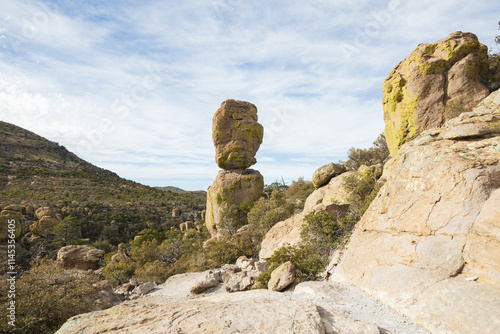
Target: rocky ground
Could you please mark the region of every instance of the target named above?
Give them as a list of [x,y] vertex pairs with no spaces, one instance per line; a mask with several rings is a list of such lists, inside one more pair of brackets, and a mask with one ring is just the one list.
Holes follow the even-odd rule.
[[203,294],[194,296],[190,294],[190,288],[205,278],[208,272],[175,275],[150,293],[137,299],[127,301],[110,309],[76,316],[68,321],[57,333],[207,333],[380,333],[424,334],[428,332],[405,317],[374,299],[355,286],[344,283],[306,282],[298,285],[295,290],[282,293],[265,290],[255,290],[233,293],[226,292],[223,283]]

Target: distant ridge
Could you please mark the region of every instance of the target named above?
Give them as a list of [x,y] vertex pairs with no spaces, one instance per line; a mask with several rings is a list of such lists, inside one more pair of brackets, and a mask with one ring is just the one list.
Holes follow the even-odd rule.
[[206,191],[200,190],[194,191],[190,191],[184,190],[180,188],[172,186],[166,186],[162,187],[155,187],[163,191],[169,191],[173,193],[206,193]]

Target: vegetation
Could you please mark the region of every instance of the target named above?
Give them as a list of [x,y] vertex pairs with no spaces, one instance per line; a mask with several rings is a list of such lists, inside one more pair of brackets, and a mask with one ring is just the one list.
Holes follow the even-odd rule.
[[[75,315],[95,310],[95,301],[97,297],[97,293],[91,285],[99,280],[94,274],[78,273],[64,270],[52,260],[45,260],[36,264],[16,281],[16,325],[14,329],[4,321],[0,324],[2,332],[11,333],[18,333],[43,334],[55,332],[66,320]],[[3,315],[5,320],[8,304],[7,284],[1,284],[0,303]]]
[[[175,274],[219,267],[227,263],[234,263],[239,256],[258,257],[261,240],[274,225],[303,210],[306,199],[314,190],[312,183],[301,178],[289,185],[279,181],[265,186],[263,196],[250,208],[247,217],[238,216],[230,206],[222,215],[231,233],[217,240],[211,238],[200,217],[206,203],[206,192],[176,192],[143,186],[91,165],[73,155],[63,147],[9,124],[0,122],[0,209],[14,203],[21,204],[21,214],[27,227],[38,219],[35,214],[36,207],[48,206],[55,212],[59,220],[51,235],[37,237],[29,234],[18,240],[18,301],[23,310],[17,314],[18,323],[26,333],[53,332],[70,316],[92,310],[97,296],[91,284],[105,278],[116,286],[136,277],[140,282],[151,281],[161,282]],[[316,279],[333,249],[343,245],[352,228],[364,211],[378,189],[375,172],[368,170],[359,177],[346,180],[345,188],[352,194],[350,211],[341,210],[336,217],[321,212],[305,216],[306,226],[302,232],[303,244],[278,250],[269,262],[269,271],[261,275],[259,282],[263,285],[267,284],[271,271],[284,262],[290,260],[297,266],[298,281]],[[62,270],[54,261],[58,249],[69,244],[89,244],[106,252],[102,277]],[[355,170],[360,166],[383,162],[389,156],[384,138],[380,136],[369,149],[351,149],[345,166]],[[178,228],[178,224],[188,220],[197,222],[197,227],[182,233]],[[181,217],[172,217],[173,209],[181,209]],[[8,302],[3,293],[0,303]],[[55,300],[61,303],[54,307]]]
[[[364,165],[382,164],[388,158],[389,154],[383,133],[381,134],[369,149],[350,148],[348,158],[344,165],[352,170],[358,170],[358,172],[346,178],[343,184],[344,189],[348,195],[347,201],[350,205],[338,205],[333,213],[317,212],[308,214],[304,218],[305,225],[301,232],[302,243],[297,246],[285,246],[276,251],[268,262],[268,270],[260,275],[257,279],[260,287],[267,287],[268,282],[272,271],[285,262],[290,261],[296,266],[297,276],[296,283],[303,281],[316,279],[320,273],[325,267],[332,253],[337,249],[341,249],[347,242],[352,230],[376,196],[383,184],[377,180],[381,174],[381,167],[359,168]],[[260,204],[257,203],[254,209]]]

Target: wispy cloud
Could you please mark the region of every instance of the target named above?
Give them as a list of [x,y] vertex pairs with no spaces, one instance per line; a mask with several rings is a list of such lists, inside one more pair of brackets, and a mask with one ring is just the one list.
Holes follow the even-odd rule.
[[248,100],[258,106],[260,122],[265,126],[265,138],[258,155],[259,162],[254,168],[259,169],[269,183],[284,176],[288,182],[300,176],[310,178],[315,168],[327,162],[345,158],[345,152],[352,146],[369,146],[383,129],[381,84],[392,68],[403,59],[421,42],[433,42],[456,30],[471,31],[477,34],[482,42],[492,46],[497,27],[498,5],[491,1],[408,1],[388,0],[343,2],[335,1],[192,0],[182,1],[88,1],[84,3],[46,0],[3,0],[0,7],[0,118],[31,130],[60,143],[90,162],[112,170],[124,177],[153,185],[173,185],[191,189],[205,189],[217,174],[211,137],[211,118],[221,102],[228,98]]

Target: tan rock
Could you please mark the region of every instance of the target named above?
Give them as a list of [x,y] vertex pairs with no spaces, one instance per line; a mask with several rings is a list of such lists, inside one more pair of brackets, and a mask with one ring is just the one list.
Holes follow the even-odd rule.
[[90,246],[74,245],[64,247],[59,250],[57,255],[57,259],[62,267],[66,269],[82,269],[80,270],[96,269],[101,259],[104,255],[104,251],[95,248]]
[[335,204],[340,205],[349,204],[347,199],[349,195],[344,188],[343,185],[346,179],[356,174],[354,171],[350,171],[339,175],[331,179],[328,184],[315,190],[306,200],[304,208],[304,212],[310,212],[316,205],[321,204],[327,205],[330,204]]
[[266,234],[261,244],[261,249],[258,256],[262,260],[269,260],[276,250],[287,245],[294,246],[299,244],[302,240],[300,236],[304,222],[303,218],[310,213],[323,211],[333,216],[340,216],[345,215],[349,207],[348,198],[349,195],[344,188],[343,185],[346,179],[358,173],[354,171],[350,171],[339,175],[331,179],[328,184],[317,189],[307,198],[302,212],[274,225]]
[[[340,264],[336,267],[332,277],[335,281],[348,280],[376,296],[392,307],[421,323],[429,330],[436,333],[459,333],[463,332],[494,333],[500,328],[500,302],[498,286],[500,282],[500,191],[500,137],[493,132],[480,136],[474,134],[474,140],[469,140],[470,136],[457,136],[451,141],[446,133],[464,124],[485,123],[496,126],[496,116],[500,111],[500,97],[496,91],[472,111],[446,123],[440,131],[426,131],[414,140],[403,145],[396,156],[387,163],[383,176],[387,181],[355,229]],[[464,281],[470,277],[478,277],[478,282]]]
[[46,216],[42,216],[39,221],[34,222],[30,227],[31,232],[36,235],[41,236],[47,236],[53,234],[53,231],[56,226],[60,223],[60,220],[56,217]]
[[329,163],[317,169],[314,173],[312,177],[312,181],[315,187],[318,188],[326,184],[334,177],[343,173],[347,171],[345,166],[339,164]]
[[294,282],[296,277],[295,274],[296,268],[294,264],[289,261],[287,261],[274,270],[271,274],[271,277],[268,283],[268,289],[274,291],[281,291],[288,287]]
[[384,95],[383,99],[384,117],[386,123],[385,135],[390,152],[393,157],[403,144],[417,137],[417,135],[427,129],[439,127],[445,122],[445,114],[455,114],[457,106],[466,111],[489,94],[488,88],[479,81],[480,70],[485,66],[488,50],[486,46],[480,43],[475,35],[470,33],[455,32],[433,44],[420,44],[409,57],[400,63],[385,80],[383,87]]
[[211,288],[215,287],[220,284],[220,281],[214,277],[208,277],[204,279],[197,282],[191,287],[190,292],[193,294],[200,294]]
[[[243,221],[254,202],[261,197],[264,185],[264,181],[262,175],[257,171],[250,169],[242,169],[238,170],[223,170],[219,172],[213,184],[208,188],[207,195],[207,203],[206,226],[212,237],[217,237],[223,234],[229,233],[227,227],[223,228],[221,224],[223,211],[231,207],[236,208],[237,215],[241,215]],[[236,229],[242,226],[235,226]]]
[[287,245],[292,246],[298,245],[301,241],[301,236],[300,236],[304,222],[302,212],[274,225],[266,234],[261,244],[259,255],[260,260],[266,260],[270,259],[276,250]]
[[95,334],[104,333],[109,333],[111,327],[115,332],[132,333],[163,333],[167,334],[188,333],[192,334],[219,333],[236,333],[325,334],[325,327],[316,306],[309,302],[284,299],[281,294],[265,290],[256,290],[242,293],[220,295],[187,301],[174,302],[165,304],[144,304],[135,301],[119,305],[107,310],[77,315],[66,322],[57,332],[58,334],[90,332]]
[[51,217],[55,218],[56,216],[55,214],[50,207],[41,207],[36,210],[35,214],[38,219],[42,219],[44,217]]
[[257,121],[257,108],[252,104],[248,102],[229,99],[223,102],[213,117],[213,123],[212,136],[216,152],[216,161],[219,167],[226,169],[233,169],[248,168],[256,163],[255,155],[262,142],[263,136],[263,127]]

